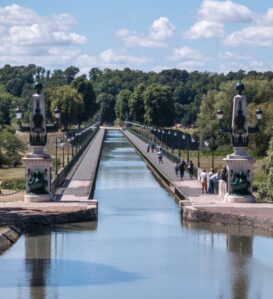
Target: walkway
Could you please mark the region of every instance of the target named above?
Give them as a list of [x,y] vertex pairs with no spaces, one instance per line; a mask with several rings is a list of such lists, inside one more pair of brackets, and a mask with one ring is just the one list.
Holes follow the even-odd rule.
[[174,163],[167,158],[163,156],[163,164],[159,164],[157,155],[156,151],[147,153],[147,144],[131,132],[127,130],[123,132],[124,134],[146,158],[162,172],[176,188],[178,188],[183,195],[185,199],[195,203],[205,203],[203,202],[209,203],[217,201],[221,202],[222,201],[218,195],[206,194],[202,194],[201,189],[201,185],[199,181],[195,179],[190,179],[188,172],[186,170],[182,182],[181,179],[175,175]]
[[91,193],[92,196],[92,190],[94,187],[96,175],[100,157],[105,131],[104,127],[100,129],[83,154],[68,175],[63,187],[59,189],[57,193],[61,195],[59,199],[61,202],[68,201],[88,201]]
[[[145,142],[127,130],[123,133],[128,139],[141,153],[146,159],[166,177],[167,177],[171,185],[175,186],[184,196],[185,200],[180,201],[181,212],[184,218],[194,221],[201,221],[215,223],[219,223],[227,225],[239,225],[248,226],[261,229],[265,229],[273,232],[273,204],[257,203],[227,203],[217,195],[207,194],[202,194],[199,181],[190,179],[186,173],[183,181],[175,176],[174,163],[165,157],[163,157],[164,164],[158,164],[157,152],[147,154],[147,146]],[[173,190],[170,186],[169,190]]]

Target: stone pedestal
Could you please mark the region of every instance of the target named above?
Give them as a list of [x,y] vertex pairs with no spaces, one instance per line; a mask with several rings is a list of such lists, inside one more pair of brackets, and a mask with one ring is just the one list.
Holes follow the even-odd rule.
[[[228,177],[227,192],[225,196],[226,202],[240,203],[253,202],[256,200],[252,194],[253,167],[255,160],[250,156],[244,152],[244,148],[235,148],[235,152],[232,154],[227,156],[227,158],[223,159],[227,165]],[[250,194],[244,195],[239,195],[234,192],[233,188],[232,183],[236,177],[241,171],[244,175],[249,183],[248,192]]]
[[[25,167],[26,193],[25,191],[24,200],[27,202],[38,202],[51,201],[52,199],[52,194],[50,193],[51,181],[51,166],[52,158],[47,154],[43,152],[39,151],[39,155],[35,149],[34,148],[34,152],[26,156],[23,160]],[[30,179],[33,174],[33,173],[37,172],[38,171],[42,174],[44,179],[47,183],[45,187],[45,193],[41,194],[35,194],[30,192],[30,188],[28,184]]]

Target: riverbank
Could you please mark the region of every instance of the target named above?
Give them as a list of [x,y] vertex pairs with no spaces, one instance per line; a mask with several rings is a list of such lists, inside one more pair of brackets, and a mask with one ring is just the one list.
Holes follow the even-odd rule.
[[88,201],[79,203],[75,202],[68,203],[54,202],[34,203],[18,202],[0,203],[0,254],[6,250],[16,242],[20,236],[22,234],[27,230],[42,225],[50,225],[89,221],[97,221],[97,201],[93,200],[88,200]]
[[102,127],[97,133],[85,150],[78,159],[66,177],[63,178],[64,183],[55,192],[54,197],[54,201],[50,202],[38,202],[34,203],[24,202],[24,192],[13,193],[6,191],[0,199],[0,253],[2,253],[16,242],[22,233],[39,225],[45,225],[49,226],[57,224],[62,224],[87,221],[97,221],[98,213],[98,204],[96,200],[92,199],[93,192],[95,185],[96,177],[105,131]]
[[126,137],[146,162],[149,167],[167,190],[174,195],[179,202],[180,212],[183,218],[188,221],[198,222],[202,222],[225,225],[231,225],[255,228],[266,231],[273,232],[273,204],[263,203],[253,203],[249,204],[245,203],[226,203],[218,194],[203,194],[201,191],[200,181],[194,179],[190,179],[186,173],[183,180],[175,176],[174,169],[174,162],[170,161],[165,155],[163,158],[164,164],[159,164],[156,153],[147,152],[147,146],[145,142],[129,131],[127,130],[123,132]]

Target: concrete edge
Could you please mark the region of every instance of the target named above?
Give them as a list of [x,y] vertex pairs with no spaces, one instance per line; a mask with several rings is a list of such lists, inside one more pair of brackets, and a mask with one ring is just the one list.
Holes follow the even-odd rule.
[[50,226],[58,224],[64,224],[78,222],[93,221],[97,221],[98,215],[98,205],[94,206],[86,206],[86,208],[77,211],[69,212],[58,212],[47,215],[34,215],[22,216],[15,221],[16,223],[6,226],[0,233],[0,254],[4,253],[8,249],[14,244],[25,231],[34,228],[38,226]]
[[187,198],[175,185],[171,183],[168,177],[152,162],[143,154],[141,150],[138,149],[134,142],[130,140],[128,136],[127,137],[123,130],[122,132],[124,136],[128,141],[135,149],[145,162],[146,164],[164,188],[172,194],[176,199],[178,203],[181,200],[186,200]]
[[103,130],[102,143],[101,141],[100,149],[98,155],[97,162],[95,168],[94,175],[92,179],[91,185],[89,190],[88,199],[92,199],[92,198],[94,194],[96,182],[98,172],[100,161],[101,154],[102,152],[103,144],[105,137],[105,136],[107,129],[103,129],[105,128],[101,129]]
[[249,227],[261,230],[265,230],[273,233],[273,220],[269,219],[263,219],[246,216],[234,215],[229,213],[213,212],[202,210],[192,206],[181,205],[181,214],[183,218],[188,221],[197,222],[202,222],[215,224],[219,224],[227,226]]
[[24,229],[19,226],[11,226],[4,228],[0,233],[0,254],[1,254],[9,248],[18,240],[22,233],[23,233]]

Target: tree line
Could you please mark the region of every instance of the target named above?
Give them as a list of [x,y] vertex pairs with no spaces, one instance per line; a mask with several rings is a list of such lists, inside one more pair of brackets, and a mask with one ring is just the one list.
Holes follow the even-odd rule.
[[[242,79],[246,87],[245,92],[249,103],[248,108],[250,125],[255,125],[255,111],[259,106],[264,112],[264,119],[260,134],[252,137],[250,146],[259,155],[265,155],[272,134],[273,120],[273,72],[238,71],[222,74],[174,69],[166,70],[156,73],[129,69],[119,70],[91,68],[88,75],[80,75],[77,67],[71,66],[63,70],[58,69],[50,71],[36,65],[20,66],[6,65],[0,69],[0,123],[3,129],[14,121],[14,110],[19,105],[24,112],[24,121],[28,123],[33,83],[37,80],[43,83],[46,102],[46,110],[48,120],[54,123],[54,110],[57,106],[61,111],[61,123],[65,130],[71,126],[78,126],[90,120],[111,124],[120,121],[128,120],[160,127],[172,126],[178,123],[187,128],[192,128],[203,137],[217,131],[216,111],[221,107],[225,113],[224,123],[230,127],[232,99],[236,93],[234,87],[235,83]],[[224,137],[219,135],[219,144],[227,142]]]

